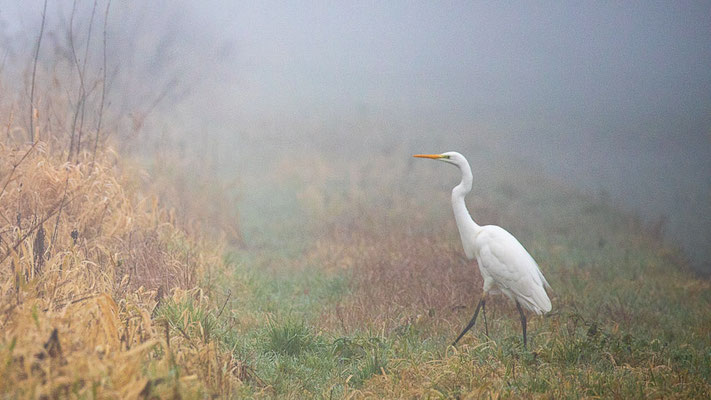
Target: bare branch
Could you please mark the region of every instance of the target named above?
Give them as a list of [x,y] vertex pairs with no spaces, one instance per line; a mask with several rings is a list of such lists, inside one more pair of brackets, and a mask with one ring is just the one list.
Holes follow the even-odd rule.
[[64,205],[65,200],[66,200],[69,177],[69,173],[65,181],[62,199],[59,204],[59,208],[57,212],[57,216],[50,244],[50,248],[54,247],[57,235],[60,218],[62,209]]
[[34,134],[34,96],[35,84],[36,72],[40,47],[43,35],[45,25],[47,4],[47,0],[45,0],[43,10],[41,27],[34,58],[32,78],[31,84],[30,97],[30,139],[33,143],[35,141]]
[[[87,39],[85,47],[84,59],[82,60],[81,77],[86,76],[86,66],[89,54],[89,49],[91,41],[92,30],[94,21],[97,3],[97,0],[95,0],[93,6],[87,35]],[[86,101],[88,95],[84,87],[83,93],[83,97],[81,103],[81,114],[77,139],[77,144],[76,151],[77,155],[81,152],[81,142],[83,129]],[[83,85],[83,78],[82,83]]]
[[77,101],[72,124],[69,148],[67,161],[71,161],[75,140],[76,127],[82,102],[84,101],[84,82],[83,73],[76,52],[76,47],[74,43],[74,32],[73,28],[74,24],[74,19],[76,12],[77,0],[73,1],[72,11],[69,24],[69,41],[72,58],[78,74],[80,83],[79,97]]
[[102,120],[105,101],[107,70],[106,46],[107,40],[107,28],[109,11],[111,0],[109,0],[106,6],[104,18],[103,43],[103,62],[102,93],[100,102],[98,119],[96,135],[93,152],[91,165],[93,167],[95,160],[101,129]]

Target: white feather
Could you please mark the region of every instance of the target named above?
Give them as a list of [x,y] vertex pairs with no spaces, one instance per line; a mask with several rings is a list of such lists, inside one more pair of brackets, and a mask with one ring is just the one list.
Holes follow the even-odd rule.
[[477,259],[480,271],[485,280],[488,278],[492,281],[488,284],[499,289],[510,298],[530,310],[539,314],[551,311],[551,303],[543,286],[549,286],[535,261],[515,237],[499,226],[488,225],[481,227],[481,231],[474,238]]

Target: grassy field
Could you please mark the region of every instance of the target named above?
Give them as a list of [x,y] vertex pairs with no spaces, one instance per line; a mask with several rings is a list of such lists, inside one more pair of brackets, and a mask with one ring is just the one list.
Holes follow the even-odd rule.
[[711,386],[711,283],[686,271],[682,255],[660,241],[659,233],[603,200],[584,196],[513,163],[497,162],[483,150],[470,153],[477,179],[467,205],[479,223],[503,225],[520,239],[538,261],[551,286],[552,313],[529,319],[529,349],[523,350],[516,310],[505,298],[494,297],[487,301],[489,337],[478,324],[455,349],[448,345],[469,319],[482,289],[476,265],[464,258],[449,204],[449,190],[459,179],[456,169],[440,164],[413,161],[405,151],[366,160],[317,153],[275,157],[272,167],[242,176],[238,196],[217,176],[192,176],[179,173],[189,166],[164,160],[144,171],[108,150],[94,160],[82,152],[74,163],[64,163],[64,155],[44,142],[3,146],[2,243],[0,322],[0,392],[4,398],[66,397],[163,398],[311,398],[709,398]]
[[514,307],[505,298],[495,297],[488,303],[489,338],[477,325],[457,349],[447,346],[471,316],[482,286],[475,264],[464,259],[449,206],[449,189],[458,179],[456,170],[429,164],[416,165],[403,158],[329,165],[317,156],[288,160],[289,172],[267,174],[256,179],[241,207],[248,246],[229,255],[234,275],[225,280],[236,284],[229,332],[224,338],[238,358],[252,367],[256,377],[243,388],[242,394],[256,397],[389,398],[707,398],[711,393],[711,284],[684,271],[683,258],[637,220],[612,208],[603,200],[586,197],[548,181],[535,173],[503,172],[495,168],[481,169],[468,205],[478,222],[501,224],[518,236],[539,262],[552,287],[553,312],[544,317],[530,318],[528,352],[522,348],[519,322]]

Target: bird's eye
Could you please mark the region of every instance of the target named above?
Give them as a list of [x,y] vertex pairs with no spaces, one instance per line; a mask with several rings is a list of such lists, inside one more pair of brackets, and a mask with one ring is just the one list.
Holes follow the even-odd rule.
[[450,159],[450,156],[448,155],[443,155],[442,157],[446,159]]

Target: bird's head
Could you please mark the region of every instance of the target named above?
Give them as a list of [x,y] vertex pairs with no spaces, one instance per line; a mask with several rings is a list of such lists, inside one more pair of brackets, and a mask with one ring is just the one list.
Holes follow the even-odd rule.
[[421,158],[425,158],[437,160],[452,164],[460,168],[468,167],[469,165],[465,157],[461,154],[457,152],[447,152],[440,154],[417,154],[413,157]]

